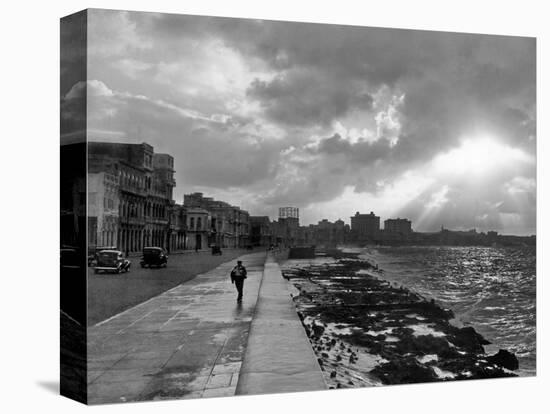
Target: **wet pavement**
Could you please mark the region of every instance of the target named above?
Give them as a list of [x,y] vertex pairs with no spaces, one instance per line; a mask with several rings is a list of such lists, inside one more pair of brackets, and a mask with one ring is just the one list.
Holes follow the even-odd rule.
[[232,260],[171,289],[151,299],[110,318],[88,329],[88,403],[95,404],[147,400],[228,396],[235,394],[262,279],[264,272],[265,252],[246,255],[240,257],[249,272],[245,283],[243,304],[236,304],[236,291],[229,278],[229,273],[237,260]]
[[265,264],[264,275],[260,289],[256,310],[251,327],[245,355],[236,392],[239,395],[323,390],[327,388],[322,372],[302,324],[297,314],[296,309],[291,297],[290,283],[283,278],[278,264],[269,256]]

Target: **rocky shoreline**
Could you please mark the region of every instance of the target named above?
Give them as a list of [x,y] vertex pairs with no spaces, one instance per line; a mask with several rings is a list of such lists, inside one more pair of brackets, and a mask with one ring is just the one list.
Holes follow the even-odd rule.
[[357,254],[336,250],[328,253],[327,260],[316,260],[292,263],[282,266],[283,276],[292,282],[295,288],[294,300],[300,317],[330,388],[347,388],[367,386],[472,379],[511,377],[518,376],[512,372],[518,368],[518,360],[513,354],[503,349],[492,355],[487,355],[483,347],[490,343],[471,327],[460,328],[449,323],[454,316],[451,310],[445,309],[402,287],[393,286],[379,277],[377,269],[367,261],[359,259]]

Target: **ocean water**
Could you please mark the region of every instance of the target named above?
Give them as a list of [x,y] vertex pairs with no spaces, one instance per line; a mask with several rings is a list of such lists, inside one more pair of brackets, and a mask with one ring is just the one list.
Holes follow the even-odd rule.
[[488,353],[496,352],[499,348],[506,349],[516,354],[521,368],[516,372],[522,376],[531,376],[536,374],[536,252],[534,247],[508,248],[482,247],[423,247],[397,247],[365,248],[360,250],[363,257],[379,266],[378,276],[396,284],[406,287],[429,299],[433,298],[436,302],[444,307],[452,309],[456,318],[455,325],[472,326],[493,344],[485,347]]

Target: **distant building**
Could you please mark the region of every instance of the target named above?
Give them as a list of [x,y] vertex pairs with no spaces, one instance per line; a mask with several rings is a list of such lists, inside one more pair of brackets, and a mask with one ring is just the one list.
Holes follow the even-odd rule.
[[208,247],[209,225],[209,212],[203,208],[195,207],[187,207],[183,207],[186,220],[186,248],[189,249],[199,250]]
[[412,231],[411,224],[411,220],[398,218],[396,219],[388,219],[384,221],[384,230],[387,232],[404,235],[409,235]]
[[299,208],[295,207],[280,207],[279,210],[279,218],[294,218],[299,219]]
[[276,244],[276,237],[274,231],[273,226],[268,216],[250,216],[250,241],[253,246],[265,246],[267,247]]
[[280,217],[274,226],[277,239],[278,243],[286,247],[298,245],[299,241],[299,232],[300,228],[299,223],[299,219],[295,217]]
[[334,222],[331,222],[324,218],[315,225],[311,225],[305,229],[304,240],[305,238],[305,244],[309,244],[318,246],[333,247],[339,244],[343,244],[346,240],[347,232],[347,228],[344,222],[340,219]]
[[279,216],[278,220],[274,226],[277,239],[277,242],[285,246],[296,246],[301,240],[300,234],[299,213],[299,209],[296,207],[279,207]]
[[351,231],[354,237],[358,241],[375,240],[378,238],[380,230],[380,217],[375,215],[371,210],[370,214],[361,214],[358,212],[353,216],[351,218]]
[[204,209],[209,213],[210,221],[208,228],[209,234],[208,243],[231,248],[244,247],[249,244],[250,228],[250,217],[248,212],[238,207],[223,201],[215,200],[211,197],[204,197],[203,193],[197,192],[184,195],[184,208],[195,207]]

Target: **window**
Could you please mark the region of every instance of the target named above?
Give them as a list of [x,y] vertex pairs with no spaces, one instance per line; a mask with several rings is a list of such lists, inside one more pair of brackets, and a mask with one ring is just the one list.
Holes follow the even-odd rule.
[[191,217],[190,220],[190,229],[192,229],[193,230],[195,226],[195,222],[194,217]]
[[200,230],[202,229],[202,220],[199,216],[199,218],[197,218],[197,229]]

